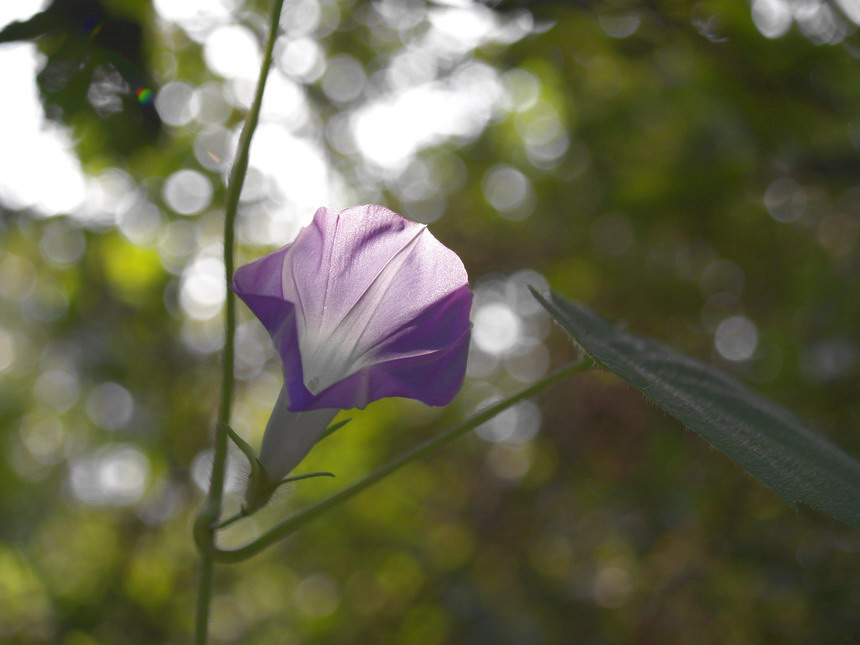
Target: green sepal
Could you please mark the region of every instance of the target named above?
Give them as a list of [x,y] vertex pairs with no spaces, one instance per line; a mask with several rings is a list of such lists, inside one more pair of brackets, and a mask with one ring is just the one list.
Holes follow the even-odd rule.
[[[269,502],[275,491],[283,485],[296,481],[322,476],[335,477],[334,473],[326,472],[318,472],[300,475],[289,476],[275,483],[271,482],[254,449],[227,424],[220,423],[231,439],[248,460],[250,470],[244,503],[239,514],[217,525],[216,528],[222,528],[244,517],[251,515]],[[352,419],[347,419],[330,427],[324,436],[328,436],[348,423]]]
[[245,498],[245,504],[241,507],[240,518],[251,514],[266,504],[279,484],[272,485],[253,448],[245,441],[227,424],[221,424],[231,439],[248,460],[250,471]]
[[269,479],[264,469],[260,466],[257,472],[252,471],[252,476],[249,481],[242,512],[243,516],[251,515],[269,502],[277,489],[286,484],[300,480],[324,476],[329,477],[336,477],[331,472],[318,472],[300,475],[289,476],[273,484]]
[[321,472],[316,472],[307,474],[288,476],[283,479],[275,485],[276,489],[283,485],[296,481],[312,478],[325,476],[334,478],[336,476],[332,473],[323,471]]
[[326,438],[330,436],[339,430],[352,421],[352,418],[347,418],[328,427],[324,434],[322,435],[318,441],[321,441]]
[[261,467],[255,451],[252,447],[233,430],[230,426],[224,423],[217,424],[223,428],[234,443],[246,457],[248,460],[252,471],[257,467]]

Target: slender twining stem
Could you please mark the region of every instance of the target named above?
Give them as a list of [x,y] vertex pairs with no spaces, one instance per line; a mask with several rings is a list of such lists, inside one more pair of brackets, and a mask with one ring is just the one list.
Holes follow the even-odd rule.
[[567,367],[510,397],[489,407],[461,424],[426,441],[389,462],[357,482],[337,493],[297,513],[245,546],[230,550],[213,549],[210,554],[213,559],[219,562],[231,563],[245,560],[285,537],[313,519],[334,507],[350,499],[367,488],[411,462],[434,453],[455,439],[465,434],[520,401],[541,391],[574,373],[587,369],[591,366],[591,361],[583,361]]
[[[210,487],[207,500],[196,521],[194,529],[194,538],[201,555],[201,566],[196,619],[195,644],[205,645],[207,641],[209,610],[213,590],[214,564],[211,554],[214,543],[215,525],[221,513],[228,447],[228,438],[224,427],[230,423],[234,381],[234,343],[236,323],[235,294],[227,287],[225,307],[225,341],[222,360],[222,380],[217,421],[215,428],[213,461]],[[267,78],[273,55],[284,0],[273,0],[269,31],[253,102],[246,116],[235,159],[229,177],[225,199],[224,242],[225,283],[229,286],[234,270],[235,223],[241,191],[247,171],[251,141],[258,122]]]

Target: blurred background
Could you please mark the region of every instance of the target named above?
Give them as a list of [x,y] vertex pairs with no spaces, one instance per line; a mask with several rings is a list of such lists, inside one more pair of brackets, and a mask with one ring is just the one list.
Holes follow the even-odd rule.
[[[315,449],[300,471],[331,470],[338,478],[301,481],[266,511],[226,532],[224,544],[239,544],[292,511],[357,479],[389,457],[576,358],[573,348],[525,292],[525,284],[552,288],[640,331],[711,363],[797,411],[814,428],[860,457],[860,81],[860,4],[855,0],[651,0],[503,1],[288,0],[238,221],[241,263],[288,243],[318,208],[379,202],[424,223],[463,258],[475,288],[473,347],[464,391],[446,410],[397,399],[375,403]],[[190,529],[206,481],[223,337],[221,242],[225,177],[257,73],[268,4],[262,0],[18,0],[0,4],[0,610],[0,643],[66,645],[188,643],[192,627],[197,565]],[[791,508],[610,374],[584,373],[514,408],[433,458],[408,468],[247,563],[218,569],[211,642],[257,644],[860,643],[860,533],[812,510]],[[282,379],[263,327],[240,304],[235,429],[256,446]],[[228,511],[236,508],[245,474],[239,457],[230,462]]]

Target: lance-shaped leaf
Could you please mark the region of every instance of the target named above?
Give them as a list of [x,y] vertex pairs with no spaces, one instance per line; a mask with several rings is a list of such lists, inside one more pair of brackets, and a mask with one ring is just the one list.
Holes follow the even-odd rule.
[[532,291],[539,301],[593,360],[640,390],[660,407],[700,435],[790,503],[803,502],[824,511],[850,525],[860,528],[860,463],[822,436],[812,431],[794,414],[712,367],[650,339],[624,331],[584,306],[570,302],[553,293],[546,297]]

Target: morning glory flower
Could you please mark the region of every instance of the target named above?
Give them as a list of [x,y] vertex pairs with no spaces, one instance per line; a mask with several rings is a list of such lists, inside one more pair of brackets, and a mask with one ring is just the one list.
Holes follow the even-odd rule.
[[294,242],[235,271],[232,288],[269,331],[283,364],[284,384],[266,431],[259,459],[272,482],[288,473],[322,436],[332,418],[342,409],[362,408],[372,401],[391,396],[412,398],[434,406],[448,405],[459,390],[464,378],[471,326],[469,318],[472,297],[465,268],[458,256],[435,239],[425,225],[413,222],[383,207],[370,205],[351,208],[338,213],[321,207],[309,225],[300,231]]

